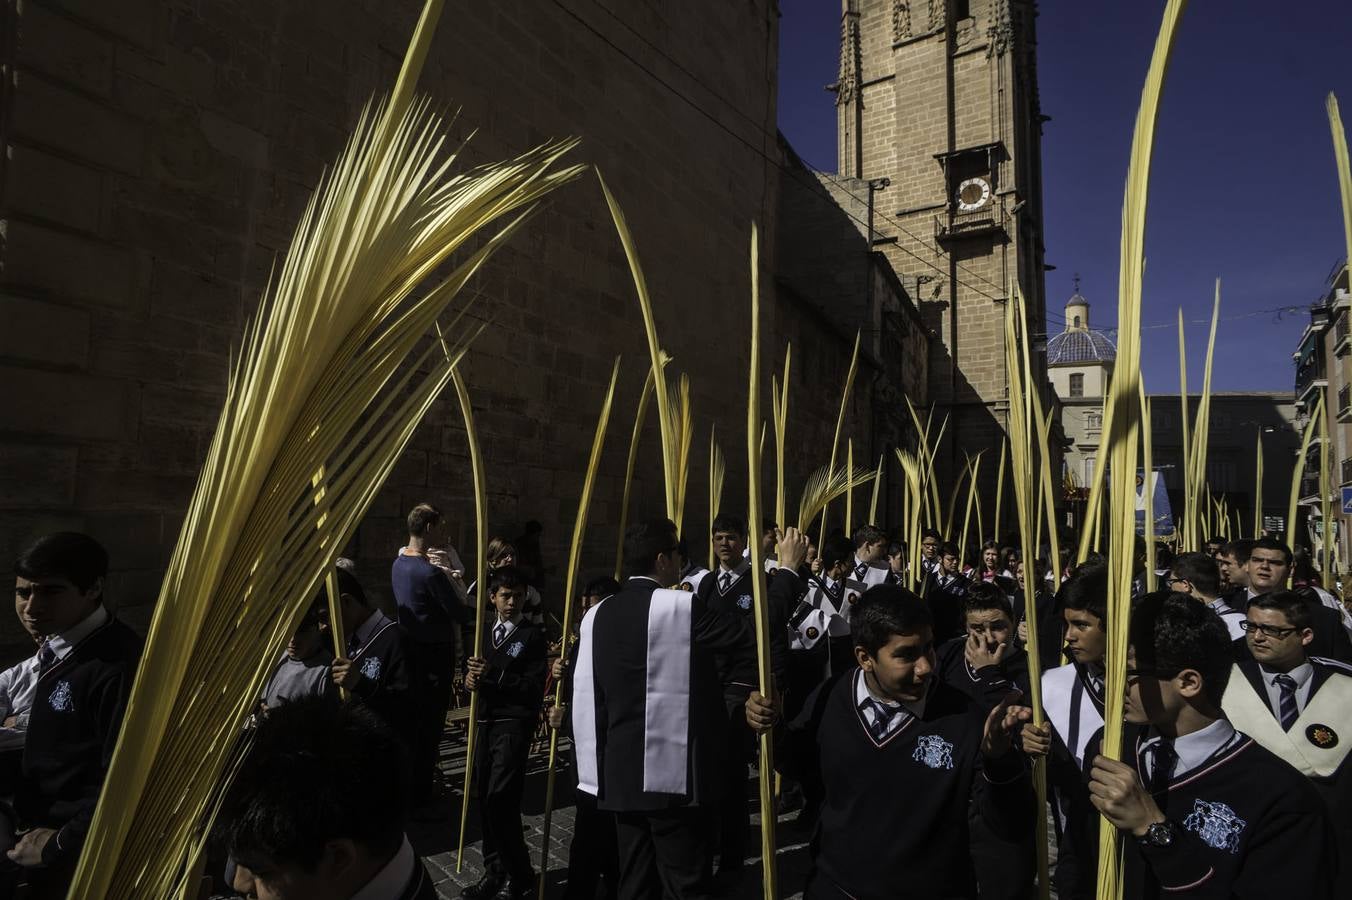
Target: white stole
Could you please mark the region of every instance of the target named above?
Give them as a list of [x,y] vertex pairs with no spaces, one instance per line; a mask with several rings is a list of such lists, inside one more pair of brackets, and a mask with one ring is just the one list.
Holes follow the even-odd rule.
[[658,589],[651,596],[648,621],[643,786],[646,792],[685,794],[688,788],[691,671],[691,594],[685,591]]
[[[1329,778],[1338,770],[1352,746],[1352,677],[1333,673],[1313,694],[1289,731],[1283,730],[1270,705],[1266,690],[1260,696],[1237,664],[1233,669],[1222,703],[1223,711],[1236,729],[1255,739],[1258,743],[1310,777]],[[1310,734],[1320,734],[1319,727],[1332,737],[1331,745],[1322,747],[1315,743]],[[1331,737],[1323,737],[1327,744]]]
[[587,611],[580,625],[578,654],[573,675],[573,695],[572,714],[573,740],[576,752],[578,771],[578,788],[584,792],[596,796],[599,792],[598,749],[594,684],[592,631],[596,613],[607,600],[603,600]]
[[1080,769],[1084,769],[1084,753],[1088,741],[1104,722],[1087,687],[1081,683],[1076,666],[1072,663],[1042,672],[1042,701],[1045,712]]

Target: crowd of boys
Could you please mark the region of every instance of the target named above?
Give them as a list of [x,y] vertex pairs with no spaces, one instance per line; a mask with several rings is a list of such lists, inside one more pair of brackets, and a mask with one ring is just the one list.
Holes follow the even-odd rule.
[[[1102,821],[1121,833],[1124,897],[1335,897],[1352,853],[1352,615],[1308,575],[1288,590],[1293,556],[1278,540],[1208,542],[1207,551],[1169,557],[1151,580],[1141,552],[1130,620],[1122,759],[1103,756],[1109,579],[1100,558],[1070,568],[987,544],[974,567],[936,530],[922,533],[919,571],[909,571],[906,548],[872,524],[813,546],[803,533],[720,513],[711,527],[711,570],[700,569],[668,519],[642,521],[625,532],[623,580],[593,579],[582,592],[581,616],[560,634],[547,635],[538,594],[501,540],[481,600],[446,538],[446,523],[433,506],[417,505],[391,569],[392,617],[377,607],[345,560],[334,571],[344,647],[333,646],[328,595],[314,598],[258,701],[251,750],[216,816],[222,889],[261,899],[429,900],[438,894],[404,833],[414,817],[447,817],[453,800],[439,789],[438,754],[455,685],[478,695],[474,782],[485,872],[461,893],[468,900],[516,900],[536,892],[538,876],[523,836],[521,809],[529,751],[543,719],[570,736],[576,810],[566,897],[702,897],[740,892],[756,879],[749,781],[758,734],[771,734],[783,808],[810,837],[811,871],[801,888],[807,898],[1025,898],[1034,895],[1036,824],[1050,817],[1058,897],[1094,896]],[[64,897],[95,807],[136,671],[141,640],[104,605],[108,555],[90,536],[62,532],[39,539],[16,562],[16,612],[36,651],[0,675],[1,896]],[[759,691],[751,538],[762,542],[771,693]],[[1038,639],[1041,709],[1032,709],[1027,647]],[[1039,809],[1031,773],[1045,759],[1047,807]],[[557,680],[564,704],[545,715],[546,682]],[[483,603],[483,633],[465,635]]]

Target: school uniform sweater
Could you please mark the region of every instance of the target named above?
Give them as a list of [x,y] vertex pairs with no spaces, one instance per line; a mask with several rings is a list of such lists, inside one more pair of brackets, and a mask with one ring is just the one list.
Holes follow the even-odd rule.
[[262,699],[265,706],[271,709],[283,703],[310,697],[334,697],[335,691],[331,676],[332,652],[322,646],[308,657],[300,659],[284,653],[275,668],[264,690]]
[[[1124,836],[1124,897],[1154,898],[1239,898],[1299,898],[1305,900],[1332,898],[1337,859],[1334,839],[1324,804],[1311,784],[1298,771],[1240,731],[1200,765],[1171,777],[1164,796],[1155,800],[1174,828],[1174,841],[1168,848],[1147,847],[1129,835]],[[1140,728],[1129,728],[1123,739],[1124,754],[1135,766],[1143,784],[1150,785],[1151,763],[1146,735]]]
[[860,900],[895,900],[899,898],[974,897],[976,888],[970,863],[968,813],[976,778],[987,781],[977,800],[980,815],[998,835],[1012,836],[1031,820],[1034,800],[1024,758],[1014,749],[994,760],[983,760],[980,748],[985,718],[961,693],[939,681],[932,682],[921,715],[899,712],[905,719],[881,740],[875,740],[856,699],[863,674],[857,667],[822,685],[808,700],[800,717],[777,731],[785,770],[811,783],[824,799],[813,843],[817,895],[828,896],[833,889]]
[[542,629],[523,617],[514,625],[507,623],[501,632],[501,641],[494,638],[499,622],[495,619],[486,624],[482,647],[486,668],[479,680],[478,718],[482,722],[507,719],[535,721],[541,712],[547,667],[547,642]]
[[1047,719],[1052,725],[1052,745],[1047,762],[1047,774],[1058,846],[1055,882],[1060,895],[1067,898],[1093,897],[1098,827],[1098,814],[1090,802],[1084,773],[1092,756],[1090,741],[1102,730],[1104,709],[1103,687],[1099,676],[1084,665],[1074,662],[1043,672],[1042,700]]
[[968,587],[966,579],[960,575],[941,576],[937,570],[929,575],[923,593],[930,610],[933,621],[933,632],[936,643],[942,643],[964,632],[963,600],[966,595]]
[[[767,607],[769,625],[771,668],[779,683],[785,683],[789,666],[789,645],[787,627],[790,615],[806,592],[808,587],[797,574],[787,569],[778,568],[766,577]],[[696,593],[711,612],[730,617],[740,622],[754,638],[753,593],[749,559],[744,561],[730,573],[724,573],[721,568],[710,572],[700,580]],[[749,690],[756,686],[757,676],[754,665],[739,664],[740,656],[719,651],[715,654],[717,666],[724,684],[728,702],[735,705],[743,702]]]
[[357,671],[356,681],[350,688],[353,701],[362,703],[378,715],[407,742],[411,739],[413,726],[412,680],[404,630],[378,610],[350,636],[348,657]]
[[1000,664],[973,669],[968,663],[965,656],[966,637],[956,637],[940,646],[936,654],[938,675],[947,684],[966,696],[982,709],[988,711],[996,706],[1012,691],[1019,691],[1025,704],[1029,695],[1028,684],[1027,655],[1022,649],[1010,648]]
[[31,707],[20,778],[14,790],[14,808],[21,825],[58,829],[43,851],[46,865],[78,854],[88,830],[117,739],[142,649],[141,639],[121,621],[110,618],[77,643],[38,679]]

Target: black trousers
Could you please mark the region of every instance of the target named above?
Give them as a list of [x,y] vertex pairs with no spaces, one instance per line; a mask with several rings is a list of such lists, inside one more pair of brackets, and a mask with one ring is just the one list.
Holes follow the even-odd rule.
[[410,758],[413,796],[418,799],[431,797],[434,789],[441,741],[445,726],[445,718],[451,695],[454,666],[454,645],[450,643],[421,643],[410,640],[407,645],[413,678],[411,704],[410,743]]
[[534,872],[523,834],[521,808],[526,766],[535,723],[527,720],[497,720],[479,723],[475,749],[475,767],[477,775],[477,791],[483,836],[483,856],[486,870],[507,875],[521,885],[534,885]]
[[615,813],[620,875],[619,900],[700,900],[709,896],[708,863],[711,848],[706,814],[696,806],[651,812],[621,812]]
[[727,711],[728,716],[721,772],[723,776],[718,795],[717,820],[719,839],[720,870],[729,870],[741,865],[746,858],[747,836],[750,826],[750,810],[747,797],[748,764],[754,753],[755,738],[746,722],[744,704],[729,701]]
[[598,809],[596,797],[577,789],[575,793],[575,809],[574,832],[569,851],[566,889],[563,900],[596,900],[598,885],[604,883],[604,897],[608,900],[618,898],[619,870],[615,813]]

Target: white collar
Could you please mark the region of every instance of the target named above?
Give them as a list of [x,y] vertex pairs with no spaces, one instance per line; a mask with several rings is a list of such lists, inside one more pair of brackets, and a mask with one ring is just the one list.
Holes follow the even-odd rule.
[[869,690],[865,673],[861,668],[855,690],[855,704],[856,708],[862,705],[866,699],[872,699],[885,706],[892,707],[900,706],[916,718],[921,719],[924,713],[928,692],[928,681],[926,692],[919,700],[900,702],[877,697]]
[[1307,661],[1285,673],[1280,673],[1260,664],[1260,668],[1265,682],[1276,685],[1274,679],[1281,674],[1286,674],[1295,681],[1296,691],[1304,688],[1312,679],[1314,672],[1312,664]]
[[64,632],[47,638],[47,644],[58,660],[62,659],[77,645],[97,629],[105,624],[110,618],[106,608],[101,603],[84,619]]
[[416,875],[416,857],[410,844],[405,836],[399,849],[392,859],[363,887],[352,896],[349,900],[394,900],[402,896]]
[[364,649],[383,625],[391,620],[378,607],[356,630],[353,635],[360,647]]
[[[1214,721],[1208,726],[1175,739],[1172,745],[1178,759],[1171,778],[1177,778],[1204,765],[1235,739],[1236,731],[1228,720],[1222,718]],[[1141,749],[1143,753],[1161,740],[1161,736],[1156,733],[1141,745]]]
[[734,576],[734,579],[740,577],[750,570],[750,563],[749,558],[744,557],[740,563],[734,569],[728,569],[720,560],[718,573],[720,580],[725,573]]

